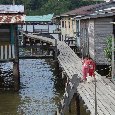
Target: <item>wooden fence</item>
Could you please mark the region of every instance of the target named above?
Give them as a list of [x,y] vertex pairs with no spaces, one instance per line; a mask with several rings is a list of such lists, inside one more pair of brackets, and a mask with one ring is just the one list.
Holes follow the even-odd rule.
[[15,58],[15,54],[14,45],[8,44],[10,45],[0,45],[0,60],[4,60],[13,59]]

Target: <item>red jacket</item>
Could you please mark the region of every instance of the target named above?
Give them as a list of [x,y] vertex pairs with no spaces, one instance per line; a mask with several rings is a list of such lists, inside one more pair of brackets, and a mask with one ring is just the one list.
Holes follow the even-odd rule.
[[95,71],[95,67],[96,67],[95,63],[91,58],[89,61],[89,70]]

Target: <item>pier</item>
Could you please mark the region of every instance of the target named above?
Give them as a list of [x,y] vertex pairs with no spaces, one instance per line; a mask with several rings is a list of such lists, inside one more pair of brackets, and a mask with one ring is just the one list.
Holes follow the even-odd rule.
[[[44,15],[40,16],[25,16],[24,5],[15,5],[14,0],[13,1],[13,5],[0,5],[0,63],[2,63],[0,66],[0,89],[6,91],[1,98],[2,99],[1,107],[0,111],[3,110],[3,114],[13,114],[17,113],[22,114],[29,114],[33,111],[33,114],[48,114],[50,113],[58,115],[66,115],[70,113],[72,115],[72,107],[74,104],[75,114],[78,115],[83,115],[83,107],[88,115],[115,115],[115,81],[113,80],[115,72],[114,71],[115,62],[114,57],[115,53],[114,49],[115,35],[115,1],[111,0],[107,3],[105,3],[83,6],[67,12],[59,15],[53,14]],[[86,81],[81,81],[82,75],[82,61],[81,57],[89,55],[96,62],[97,68],[103,66],[110,66],[106,69],[111,72],[108,78],[96,72],[100,70],[95,71],[95,76],[92,81],[88,82],[88,77]],[[31,11],[33,6],[32,3],[22,1],[17,4],[25,2],[24,3],[26,6],[26,12]],[[8,100],[5,100],[6,92],[10,90],[14,90],[13,95],[8,96]],[[7,70],[4,65],[10,62],[9,66],[10,70]],[[10,108],[14,113],[8,113],[5,109]],[[109,42],[105,43],[108,36],[112,37]],[[43,4],[46,2],[42,2],[44,8],[48,6],[50,2],[47,4]],[[10,105],[9,102],[15,107],[11,106],[11,108],[4,105]],[[31,59],[43,59],[45,60],[33,60]],[[15,98],[12,98],[15,92],[16,96]],[[45,108],[47,105],[51,106],[47,109]],[[43,109],[40,105],[44,104]],[[57,5],[62,2],[58,1]],[[22,78],[23,77],[24,81],[22,84]],[[39,10],[35,10],[35,12],[39,12]],[[16,105],[16,101],[20,103]],[[51,97],[48,93],[51,92]],[[66,2],[64,5],[68,5]],[[104,56],[108,54],[108,57]],[[58,87],[60,91],[58,93]],[[30,8],[27,10],[28,6]],[[21,68],[23,72],[20,71]],[[110,77],[112,75],[112,80]],[[15,108],[16,112],[13,110]],[[47,60],[46,59],[50,59],[52,60]],[[2,105],[3,102],[4,108]],[[53,103],[50,105],[49,103]]]
[[[69,110],[69,106],[72,98],[73,98],[74,94],[76,94],[77,107],[77,115],[80,115],[80,109],[79,104],[80,106],[80,101],[83,101],[84,103],[84,107],[85,107],[87,112],[90,112],[91,115],[95,115],[96,112],[97,114],[98,115],[114,115],[115,113],[115,97],[114,99],[115,91],[115,85],[108,79],[104,77],[103,77],[97,73],[96,74],[96,82],[87,83],[80,83],[80,79],[82,76],[82,70],[81,72],[82,65],[81,60],[75,53],[66,43],[62,41],[56,40],[57,42],[57,50],[59,50],[59,54],[57,57],[59,63],[64,72],[67,76],[67,80],[64,97],[60,103],[59,108],[57,111],[58,114],[64,114],[65,111]],[[40,39],[46,42],[51,43],[53,44],[51,45],[55,45],[55,39],[45,38],[47,37],[38,36],[30,34],[27,35],[27,37],[36,39]],[[95,91],[95,87],[96,89],[96,94]]]

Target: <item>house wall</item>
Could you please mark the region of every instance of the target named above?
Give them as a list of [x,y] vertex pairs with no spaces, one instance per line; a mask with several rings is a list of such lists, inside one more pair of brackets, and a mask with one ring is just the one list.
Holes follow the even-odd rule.
[[80,27],[81,25],[80,34],[81,32],[80,38],[81,50],[82,48],[81,52],[83,56],[87,55],[89,53],[90,56],[95,60],[97,65],[106,65],[110,64],[104,53],[104,49],[106,48],[107,44],[106,45],[106,40],[109,35],[112,35],[113,30],[113,26],[110,22],[114,21],[113,20],[111,17],[109,18],[106,17],[104,18],[89,19],[81,20],[81,22]]
[[90,54],[93,59],[94,55],[94,44],[92,42],[94,38],[94,31],[93,33],[94,29],[93,31],[94,27],[93,29],[94,25],[93,27],[94,23],[91,19],[89,22],[89,18],[88,20],[81,20],[80,23],[80,44],[82,56],[86,56],[86,55]]
[[94,20],[89,20],[88,25],[88,37],[89,41],[88,39],[89,43],[89,55],[92,56],[90,57],[94,59],[95,55],[94,57],[95,53],[94,49],[95,51],[94,46]]
[[76,19],[75,19],[71,17],[62,17],[61,22],[61,39],[63,42],[66,38],[67,37],[75,37],[74,31],[75,33],[76,31]]
[[95,60],[98,65],[105,65],[109,64],[108,59],[105,57],[104,50],[106,47],[106,40],[109,35],[112,35],[113,29],[113,25],[109,23],[113,21],[114,20],[110,17],[111,18],[104,17],[106,18],[98,18],[94,20],[95,26],[94,32],[95,34],[95,39],[94,40],[95,44],[94,48],[95,46]]

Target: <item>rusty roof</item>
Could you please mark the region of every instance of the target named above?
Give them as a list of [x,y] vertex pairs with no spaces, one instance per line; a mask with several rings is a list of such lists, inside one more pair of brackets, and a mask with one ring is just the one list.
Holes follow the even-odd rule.
[[15,15],[17,14],[7,15],[6,14],[4,15],[5,14],[0,14],[0,22],[1,24],[6,23],[4,24],[8,23],[6,24],[11,23],[23,23],[25,20],[25,15],[19,14]]
[[75,9],[60,15],[61,16],[66,16],[71,15],[69,16],[74,15],[89,15],[87,14],[93,13],[93,12],[95,9],[107,4],[108,3],[102,3],[98,4],[85,6],[81,6],[83,7],[77,8]]
[[1,25],[3,23],[23,23],[25,20],[24,10],[24,6],[22,5],[0,5],[0,21]]
[[24,6],[22,5],[0,5],[0,13],[24,13]]

